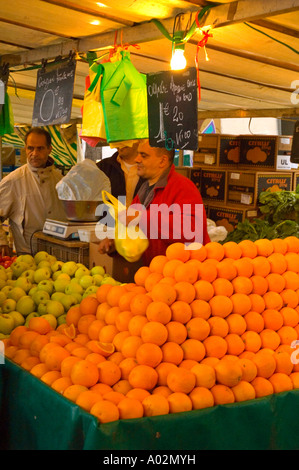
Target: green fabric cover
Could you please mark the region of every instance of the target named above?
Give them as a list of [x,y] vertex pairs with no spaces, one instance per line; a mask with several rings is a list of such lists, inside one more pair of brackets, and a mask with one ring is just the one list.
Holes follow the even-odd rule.
[[189,450],[299,450],[299,391],[296,390],[237,404],[218,406],[208,409],[175,414],[158,417],[124,420],[99,426],[96,418],[78,407],[20,367],[6,359],[5,365],[0,365],[0,449],[17,450],[25,449],[36,450]]

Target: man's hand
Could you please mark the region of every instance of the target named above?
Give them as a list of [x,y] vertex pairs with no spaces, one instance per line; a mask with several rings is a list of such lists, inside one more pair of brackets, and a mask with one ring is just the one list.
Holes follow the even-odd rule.
[[5,256],[11,256],[11,250],[9,246],[10,245],[1,245],[0,248],[0,253],[2,257]]
[[98,252],[101,254],[108,254],[108,255],[114,252],[115,251],[115,247],[114,240],[106,238],[99,243],[98,250]]

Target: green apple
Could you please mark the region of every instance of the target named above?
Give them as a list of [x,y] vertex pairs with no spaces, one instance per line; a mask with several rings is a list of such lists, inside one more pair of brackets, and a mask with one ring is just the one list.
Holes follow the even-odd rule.
[[23,272],[20,277],[24,277],[28,278],[28,280],[32,283],[34,283],[34,277],[35,269],[31,269],[33,268],[29,269]]
[[2,303],[7,299],[7,295],[2,291],[0,291],[0,306],[2,306]]
[[11,265],[12,272],[13,274],[13,278],[18,278],[22,273],[30,268],[30,266],[26,263],[22,261],[14,261]]
[[37,265],[38,265],[39,262],[43,260],[48,260],[49,258],[49,254],[45,251],[41,251],[37,252],[34,256],[34,260]]
[[76,299],[76,303],[79,304],[80,304],[81,300],[82,301],[84,293],[83,294],[73,293],[72,294],[68,294],[66,295],[70,295]]
[[44,279],[38,283],[37,288],[39,290],[47,291],[49,295],[50,296],[51,296],[54,290],[54,281],[51,279]]
[[80,282],[72,282],[72,281],[66,286],[65,290],[65,294],[75,294],[73,293],[81,294],[81,296],[84,292],[84,290],[83,287],[78,283]]
[[35,311],[36,310],[36,306],[34,300],[28,295],[26,295],[19,299],[16,304],[16,308],[13,310],[16,310],[22,314],[22,315],[26,316]]
[[44,302],[50,300],[50,294],[46,291],[40,290],[42,289],[37,289],[35,293],[32,296],[32,298],[34,302],[37,306],[42,302]]
[[95,279],[90,275],[83,275],[79,280],[80,285],[84,288],[82,289],[87,289],[89,287],[93,285],[95,285]]
[[30,295],[32,298],[33,294],[37,291],[37,285],[35,285],[29,290],[28,295]]
[[42,268],[39,268],[35,271],[34,276],[34,282],[38,284],[41,281],[46,279],[50,279],[52,273],[50,268],[46,267]]
[[37,266],[37,270],[38,269],[46,267],[50,269],[51,269],[51,263],[47,260],[43,260],[39,262]]
[[28,254],[21,254],[23,255],[19,255],[16,259],[16,261],[21,261],[26,263],[30,265],[34,264],[34,257],[32,255]]
[[85,291],[83,295],[83,298],[92,294],[95,294],[97,291],[98,290],[98,286],[93,286],[95,285],[88,287]]
[[44,314],[40,316],[44,318],[49,322],[49,323],[51,327],[55,330],[57,326],[57,320],[55,316],[51,314]]
[[9,335],[11,332],[15,327],[15,325],[14,318],[9,315],[10,314],[2,313],[4,314],[0,314],[0,332],[5,335]]
[[[0,333],[0,340],[8,339],[10,336],[10,334],[6,334]],[[0,365],[1,363],[1,349],[0,351]],[[3,358],[3,355],[2,356]]]
[[67,274],[71,277],[73,276],[78,268],[76,263],[73,261],[69,261],[65,262],[61,269],[62,272]]
[[53,294],[51,296],[51,300],[61,301],[61,299],[65,294],[64,292],[58,291],[57,292],[53,292]]
[[106,275],[105,274],[105,268],[102,266],[93,266],[95,267],[91,268],[90,273],[92,276],[98,274],[102,276]]
[[17,304],[16,300],[8,298],[2,303],[1,307],[3,312],[4,313],[8,313],[12,311],[16,310],[16,306]]
[[8,277],[7,278],[7,273],[5,271],[1,270],[0,273],[0,279],[5,280],[3,281],[7,281]]
[[58,272],[56,271],[61,271],[61,269],[64,264],[64,262],[62,261],[57,260],[57,261],[51,264],[51,269],[53,273]]
[[3,279],[0,278],[0,290],[6,285],[8,285],[6,283],[7,281]]
[[80,279],[83,275],[88,275],[90,274],[90,270],[88,268],[84,266],[80,266],[76,271],[75,273],[75,277],[76,279]]
[[17,311],[13,311],[8,314],[14,318],[15,326],[15,327],[19,326],[24,325],[25,321],[25,317],[19,312]]
[[22,289],[27,293],[29,292],[29,291],[32,287],[32,283],[29,278],[24,276],[25,277],[20,276],[15,282],[14,287],[18,287]]
[[37,307],[37,311],[40,316],[41,316],[47,313],[47,303],[50,301],[48,300],[43,301],[45,302],[40,302]]
[[66,313],[65,313],[61,315],[57,318],[57,325],[60,326],[61,324],[65,324],[66,322]]
[[48,262],[49,261],[51,265],[57,262],[57,260],[56,256],[49,254],[48,258]]
[[33,312],[30,313],[30,315],[29,313],[25,319],[25,326],[29,327],[27,326],[29,326],[30,319],[35,317],[39,317],[40,315],[35,311]]
[[70,309],[71,306],[76,305],[77,305],[77,301],[76,297],[70,294],[65,294],[63,298],[61,299],[61,303],[62,303],[66,312]]
[[7,279],[12,279],[13,277],[13,273],[11,268],[7,268],[6,271]]
[[54,288],[56,292],[62,292],[64,293],[67,286],[69,285],[70,281],[70,280],[59,278],[61,279],[56,279],[54,282]]
[[115,279],[108,275],[109,276],[104,276],[102,282],[102,284],[106,284],[117,285],[119,284],[119,282],[115,280]]
[[104,278],[105,277],[99,274],[96,274],[92,276],[94,278],[94,282],[96,286],[100,286],[101,285]]
[[47,303],[47,309],[46,313],[54,315],[57,318],[61,315],[65,313],[65,310],[63,305],[61,302],[53,300],[49,300]]
[[13,299],[13,300],[17,301],[22,297],[26,295],[26,291],[20,287],[15,287],[8,293],[7,298]]

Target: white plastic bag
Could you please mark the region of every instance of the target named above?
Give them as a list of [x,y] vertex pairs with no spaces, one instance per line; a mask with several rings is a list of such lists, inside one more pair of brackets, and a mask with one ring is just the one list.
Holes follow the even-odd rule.
[[210,219],[207,219],[207,230],[211,241],[216,242],[223,241],[227,237],[228,233],[227,229],[223,226],[217,226],[215,222]]
[[72,167],[65,177],[64,177],[57,183],[56,188],[59,199],[64,200],[89,201],[102,201],[102,191],[104,190],[110,192],[111,190],[111,186],[110,181],[103,171],[98,168],[95,162],[89,159],[86,159]]

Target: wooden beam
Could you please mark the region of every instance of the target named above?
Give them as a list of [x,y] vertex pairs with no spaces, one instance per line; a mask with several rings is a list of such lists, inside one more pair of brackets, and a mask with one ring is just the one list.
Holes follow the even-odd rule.
[[264,20],[258,20],[250,22],[253,24],[267,29],[273,31],[281,33],[291,37],[297,38],[298,40],[299,36],[299,31],[293,28],[290,28],[272,21]]
[[237,118],[263,117],[284,118],[299,117],[299,107],[295,108],[263,109],[246,109],[208,111],[198,111],[198,119],[206,119]]
[[31,30],[49,34],[52,35],[63,38],[67,38],[69,39],[70,37],[62,33],[46,30],[45,29],[30,25],[30,27],[28,24],[22,23],[4,18],[0,17],[0,22],[7,23],[5,24],[10,24],[16,26],[29,29]]

